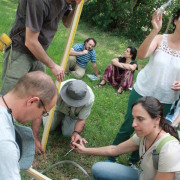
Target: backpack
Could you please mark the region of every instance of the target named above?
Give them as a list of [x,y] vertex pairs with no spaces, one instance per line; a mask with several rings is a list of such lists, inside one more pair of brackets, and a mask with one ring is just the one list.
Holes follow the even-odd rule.
[[156,149],[153,150],[152,154],[153,164],[155,169],[158,170],[159,158],[159,154],[163,146],[168,142],[174,140],[176,140],[176,138],[172,136],[168,136],[164,138],[163,138],[160,142],[156,148]]
[[173,123],[179,114],[180,112],[180,96],[179,99],[174,102],[173,103],[168,113],[165,118],[167,121],[168,119],[168,123],[171,124]]

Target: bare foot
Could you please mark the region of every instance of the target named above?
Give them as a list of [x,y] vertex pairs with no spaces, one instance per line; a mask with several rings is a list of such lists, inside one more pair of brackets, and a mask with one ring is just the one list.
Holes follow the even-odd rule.
[[121,87],[120,86],[117,92],[119,94],[121,94],[123,92],[123,88]]

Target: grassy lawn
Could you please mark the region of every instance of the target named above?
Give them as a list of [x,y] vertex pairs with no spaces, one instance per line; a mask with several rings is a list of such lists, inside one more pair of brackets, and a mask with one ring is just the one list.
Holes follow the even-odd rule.
[[[112,88],[111,86],[107,85],[101,89],[96,89],[92,87],[98,83],[97,81],[92,81],[86,76],[81,80],[83,80],[92,88],[95,95],[95,101],[90,116],[88,117],[86,125],[82,135],[88,142],[88,146],[91,147],[103,146],[111,144],[113,141],[117,132],[123,121],[127,105],[128,97],[130,92],[125,92],[120,96],[115,96],[116,89]],[[113,36],[112,34],[104,33],[95,28],[89,27],[81,22],[80,21],[74,42],[74,44],[83,42],[88,37],[94,37],[98,42],[95,48],[97,55],[97,64],[101,75],[102,75],[106,67],[110,62],[110,60],[122,54],[128,45],[133,45],[138,48],[138,42],[132,42],[122,37]],[[70,144],[70,138],[65,138],[57,131],[50,133],[48,141],[46,153],[42,155],[36,155],[33,168],[40,172],[53,164],[63,160],[71,160],[76,162],[80,165],[91,175],[91,166],[96,162],[105,160],[107,157],[98,157],[85,155],[81,155],[74,151],[71,152],[68,156],[64,157],[64,156],[70,149],[69,142]],[[1,0],[0,5],[0,33],[8,33],[14,19],[18,0]],[[46,174],[49,178],[56,179],[71,179],[75,178],[82,179],[87,179],[79,169],[70,164],[61,164],[47,171]],[[48,54],[59,64],[62,56],[68,35],[68,31],[60,24],[59,29],[52,43],[48,50]],[[128,160],[128,155],[124,155],[120,157],[119,161],[126,164]],[[94,73],[91,64],[89,62],[86,73]],[[139,70],[145,65],[147,61],[138,61],[139,66]],[[22,179],[31,179],[23,173]],[[3,60],[3,56],[0,51],[0,60]],[[49,69],[47,69],[47,73],[51,75]],[[43,131],[43,125],[41,128],[41,135]],[[0,73],[2,70],[2,64],[0,67]],[[71,78],[71,76],[67,76],[65,79]],[[136,71],[134,79],[135,80],[137,73]]]

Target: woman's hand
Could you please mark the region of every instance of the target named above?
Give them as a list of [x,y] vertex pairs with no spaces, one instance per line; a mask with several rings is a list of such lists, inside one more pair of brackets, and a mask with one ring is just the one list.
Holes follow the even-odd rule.
[[175,81],[172,85],[171,89],[175,91],[179,91],[180,89],[180,82],[179,81]]
[[80,142],[79,144],[75,142],[72,142],[72,146],[76,148],[75,149],[77,152],[82,154],[85,153],[86,148],[83,143],[84,142]]
[[152,22],[153,29],[157,32],[159,32],[162,26],[162,14],[157,15],[158,9],[154,12],[152,19],[151,24]]

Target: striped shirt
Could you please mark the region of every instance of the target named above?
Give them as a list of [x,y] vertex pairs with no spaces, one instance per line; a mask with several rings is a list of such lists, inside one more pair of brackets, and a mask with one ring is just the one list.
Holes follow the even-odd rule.
[[[88,54],[80,56],[76,56],[76,62],[80,67],[85,68],[86,68],[87,63],[91,60],[92,63],[96,63],[96,53],[94,49],[93,49],[91,50],[90,50]],[[73,49],[78,52],[85,50],[84,45],[85,44],[77,44],[73,46]]]

